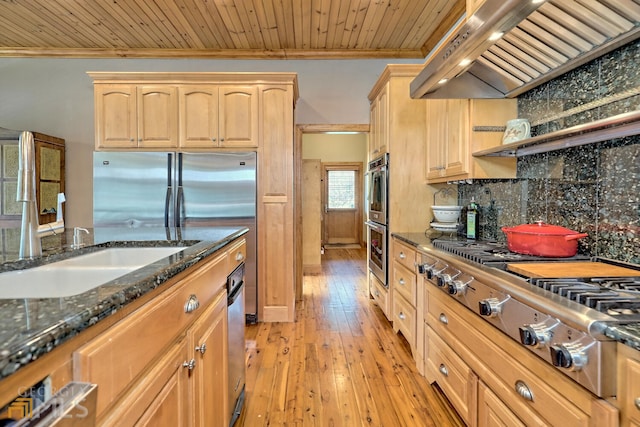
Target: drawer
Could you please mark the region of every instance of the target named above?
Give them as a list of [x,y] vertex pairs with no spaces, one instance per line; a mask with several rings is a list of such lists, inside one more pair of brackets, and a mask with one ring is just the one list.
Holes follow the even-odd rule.
[[[98,417],[124,391],[128,384],[149,367],[152,363],[186,328],[221,291],[225,291],[227,258],[225,253],[217,256],[196,272],[182,279],[144,306],[114,325],[96,338],[78,349],[73,355],[73,372],[74,380],[99,384],[97,411]],[[187,304],[193,304],[197,298],[199,307],[187,310]]]
[[431,328],[427,327],[425,331],[425,368],[428,378],[434,378],[454,407],[468,425],[473,425],[472,420],[476,412],[477,392],[477,378],[472,370]]
[[416,307],[416,302],[417,284],[416,275],[413,271],[409,270],[401,264],[394,260],[393,264],[392,283],[392,289],[398,291],[412,306]]
[[390,312],[389,301],[390,303],[389,293],[388,289],[380,282],[374,274],[369,273],[369,288],[370,294],[377,305],[378,305],[388,319],[390,316]]
[[[589,392],[577,392],[578,386],[573,389],[571,399],[565,397],[548,381],[571,382],[533,354],[528,354],[517,361],[511,354],[510,348],[518,348],[520,345],[496,330],[491,337],[473,327],[473,321],[481,322],[480,318],[468,322],[464,318],[476,319],[478,317],[456,302],[445,300],[449,297],[438,290],[429,291],[427,322],[430,327],[446,340],[463,359],[468,357],[469,362],[481,378],[527,424],[534,423],[533,415],[542,418],[548,417],[545,422],[555,426],[589,426],[589,417],[573,403],[578,399],[588,399]],[[482,363],[475,367],[470,360]],[[490,373],[485,376],[483,372]]]
[[416,263],[416,251],[411,247],[404,244],[400,242],[396,239],[394,239],[393,244],[393,254],[392,259],[398,262],[407,268],[411,271],[415,271]]
[[393,326],[395,331],[401,331],[413,350],[416,344],[415,334],[416,332],[416,311],[414,307],[406,301],[402,295],[395,291],[393,298]]
[[228,250],[230,266],[230,271],[232,271],[239,265],[246,260],[247,256],[246,249],[246,239],[242,239],[234,243]]

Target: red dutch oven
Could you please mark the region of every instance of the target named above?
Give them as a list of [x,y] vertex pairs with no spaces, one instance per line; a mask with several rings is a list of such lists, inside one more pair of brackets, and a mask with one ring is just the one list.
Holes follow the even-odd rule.
[[574,256],[577,252],[577,240],[589,236],[585,233],[580,233],[560,226],[547,224],[541,221],[531,224],[524,224],[513,227],[503,227],[502,230],[506,235],[508,249],[513,252],[544,257],[569,257]]

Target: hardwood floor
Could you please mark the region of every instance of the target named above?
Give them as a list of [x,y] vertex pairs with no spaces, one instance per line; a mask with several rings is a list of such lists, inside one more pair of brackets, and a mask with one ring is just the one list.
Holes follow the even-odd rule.
[[401,336],[393,333],[391,326],[381,311],[369,298],[367,288],[366,249],[328,249],[323,256],[321,276],[304,276],[304,289],[303,300],[297,304],[295,323],[262,323],[247,327],[247,398],[238,426],[382,426],[386,427],[407,426],[464,426],[436,387],[432,387],[417,371],[407,343]]

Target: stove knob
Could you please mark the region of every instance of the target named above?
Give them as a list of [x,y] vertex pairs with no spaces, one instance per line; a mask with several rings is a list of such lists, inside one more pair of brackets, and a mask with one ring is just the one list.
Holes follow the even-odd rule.
[[531,326],[523,326],[519,327],[519,331],[520,339],[521,343],[528,346],[535,346],[538,344],[538,340],[536,332]]
[[573,371],[579,371],[587,362],[587,358],[578,346],[569,344],[558,344],[550,347],[551,360],[554,366],[569,369]]
[[450,283],[448,285],[448,293],[452,295],[460,294],[464,294],[466,291],[468,285],[473,279],[472,277],[470,281],[469,279],[466,283],[461,280],[454,280]]
[[498,315],[501,311],[501,307],[502,305],[498,299],[494,298],[487,298],[479,302],[479,313],[483,316],[490,317],[494,317]]

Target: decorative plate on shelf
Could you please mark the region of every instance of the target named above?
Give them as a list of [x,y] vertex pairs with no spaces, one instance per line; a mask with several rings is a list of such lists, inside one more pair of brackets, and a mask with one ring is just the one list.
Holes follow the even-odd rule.
[[530,138],[530,122],[526,119],[515,119],[507,121],[505,133],[504,132],[502,143],[505,144],[516,142],[525,139]]

